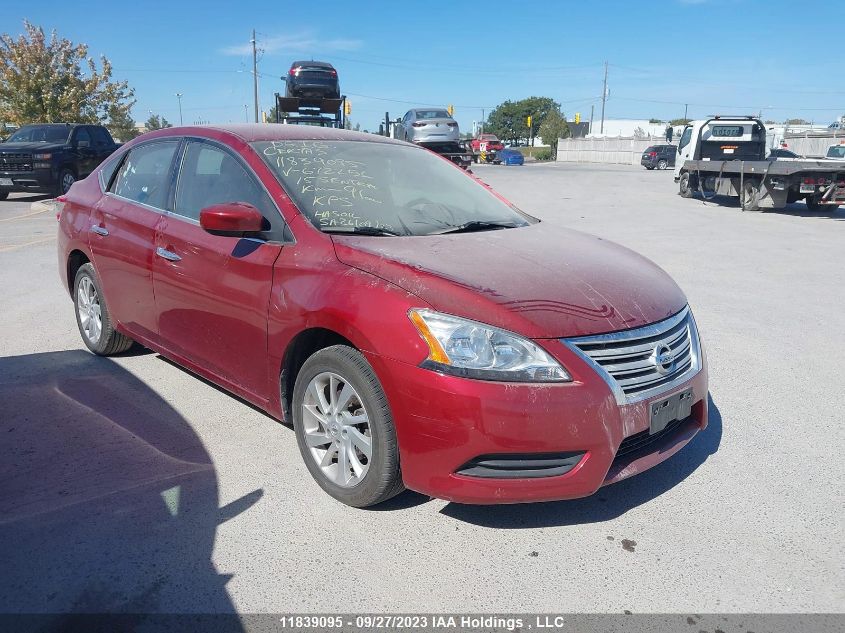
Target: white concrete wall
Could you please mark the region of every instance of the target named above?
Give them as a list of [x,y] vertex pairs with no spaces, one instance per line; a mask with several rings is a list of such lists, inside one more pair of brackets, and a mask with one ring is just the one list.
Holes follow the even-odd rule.
[[643,151],[651,145],[666,144],[665,137],[661,135],[651,138],[637,139],[629,137],[560,139],[558,143],[557,160],[567,162],[579,162],[621,164],[639,165]]

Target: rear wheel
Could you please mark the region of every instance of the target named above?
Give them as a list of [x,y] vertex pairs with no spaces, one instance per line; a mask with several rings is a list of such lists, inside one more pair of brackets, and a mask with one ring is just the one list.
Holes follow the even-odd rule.
[[92,263],[86,263],[79,268],[74,281],[74,303],[78,327],[84,343],[90,351],[98,355],[107,356],[127,351],[133,344],[132,340],[116,331],[105,303],[100,284]]
[[297,376],[293,396],[293,421],[300,452],[310,473],[322,489],[337,500],[354,507],[367,507],[387,500],[404,489],[400,472],[398,448],[392,417],[384,392],[372,368],[362,354],[349,346],[336,345],[318,351],[306,360]]
[[667,169],[669,165],[667,160],[663,159],[662,159],[658,161],[657,165],[657,169],[661,170],[665,170]]
[[680,175],[679,184],[679,195],[684,198],[692,198],[694,193],[692,179],[689,172],[684,172]]

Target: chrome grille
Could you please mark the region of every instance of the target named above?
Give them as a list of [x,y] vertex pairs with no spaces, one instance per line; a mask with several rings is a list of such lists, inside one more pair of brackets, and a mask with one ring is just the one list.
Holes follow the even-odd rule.
[[32,171],[32,154],[0,152],[0,171]]
[[600,335],[567,339],[563,341],[577,352],[597,370],[613,389],[620,403],[638,401],[667,390],[690,377],[700,369],[700,347],[694,320],[687,306],[682,311],[663,321],[639,328]]

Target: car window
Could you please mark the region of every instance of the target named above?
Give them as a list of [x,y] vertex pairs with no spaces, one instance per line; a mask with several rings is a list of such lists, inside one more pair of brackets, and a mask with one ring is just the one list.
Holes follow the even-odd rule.
[[417,120],[433,119],[442,118],[451,118],[446,110],[416,110],[416,116]]
[[95,145],[102,147],[112,145],[106,131],[103,128],[94,126],[90,128],[93,139]]
[[217,147],[203,142],[190,142],[186,148],[178,180],[174,213],[190,219],[198,221],[201,210],[212,205],[227,202],[244,202],[252,205],[261,211],[267,217],[273,206],[266,192],[233,155]]
[[691,139],[692,131],[692,127],[687,127],[684,131],[679,141],[678,150],[683,148],[688,145]]
[[371,227],[390,230],[403,235],[426,235],[471,222],[500,222],[518,226],[530,224],[532,219],[499,199],[457,167],[431,152],[403,144],[343,141],[264,141],[251,144],[270,167],[304,215],[317,227]]
[[19,142],[35,142],[58,143],[66,143],[71,128],[67,126],[45,125],[43,126],[29,126],[21,128],[9,137],[6,142],[10,143]]
[[123,157],[122,155],[113,156],[113,155],[105,162],[99,172],[99,178],[102,190],[106,190],[116,169],[120,163]]
[[170,180],[170,169],[178,143],[175,139],[141,145],[131,150],[123,163],[110,189],[114,194],[128,199],[161,209],[165,208]]
[[92,139],[86,127],[81,127],[76,130],[75,139],[78,145],[86,146],[82,143],[87,143],[88,148],[92,146]]

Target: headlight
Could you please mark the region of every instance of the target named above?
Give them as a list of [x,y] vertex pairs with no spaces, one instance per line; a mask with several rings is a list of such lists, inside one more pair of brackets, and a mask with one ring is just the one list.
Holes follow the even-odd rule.
[[424,309],[413,309],[408,312],[410,319],[429,348],[429,356],[421,366],[456,376],[486,380],[516,382],[571,382],[571,377],[557,361],[530,340],[497,328],[473,321]]
[[51,159],[52,155],[51,153],[37,153],[33,154],[33,159],[38,160],[47,160]]

